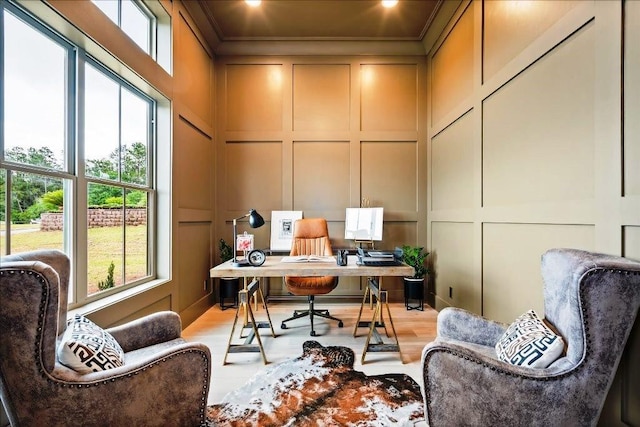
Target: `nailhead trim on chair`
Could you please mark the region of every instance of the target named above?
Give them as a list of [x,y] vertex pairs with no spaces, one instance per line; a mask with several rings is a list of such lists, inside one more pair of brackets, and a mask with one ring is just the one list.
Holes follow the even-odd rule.
[[[40,302],[36,340],[34,348],[36,358],[39,363],[39,372],[50,384],[62,388],[74,388],[74,386],[78,388],[105,385],[118,379],[129,378],[133,375],[137,375],[139,371],[144,371],[148,368],[152,368],[160,362],[165,362],[182,353],[200,353],[202,358],[206,360],[206,354],[199,350],[192,349],[182,350],[162,358],[160,361],[152,362],[124,376],[114,377],[107,380],[79,383],[69,383],[54,379],[45,371],[41,353],[43,326],[46,308],[50,290],[48,282],[41,273],[21,269],[13,270],[0,270],[0,277],[9,274],[24,274],[36,276],[38,281],[42,284],[42,297]],[[201,424],[205,424],[206,397],[208,386],[207,381],[203,381],[201,396],[200,412]],[[205,369],[203,373],[203,378],[207,378],[207,370]]]
[[[540,381],[544,382],[560,380],[579,370],[583,367],[582,361],[571,370],[554,376],[540,377],[533,377],[512,372],[490,365],[474,357],[449,349],[442,349],[435,352],[430,352],[427,356],[423,368],[433,354],[439,352],[444,352],[463,359],[471,361],[484,366],[495,372],[509,376],[535,381]],[[587,309],[584,304],[583,292],[584,288],[580,285],[578,301],[581,309],[585,334],[585,346],[582,360],[586,359],[589,355],[591,344],[591,336],[589,333],[589,320],[587,314]],[[611,269],[595,268],[588,271],[579,279],[581,284],[585,277],[605,272],[628,275],[640,275],[640,271],[631,271]],[[431,414],[431,396],[425,384],[424,389],[427,410],[427,414]]]

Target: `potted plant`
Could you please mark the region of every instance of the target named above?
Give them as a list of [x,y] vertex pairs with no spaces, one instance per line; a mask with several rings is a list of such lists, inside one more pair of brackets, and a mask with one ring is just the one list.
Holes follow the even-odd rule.
[[[429,274],[429,268],[424,264],[429,252],[425,252],[423,247],[416,246],[404,245],[402,248],[402,261],[413,268],[414,272],[413,276],[407,276],[403,278],[405,299],[405,306],[407,310],[415,309],[424,310],[424,284],[426,276]],[[419,300],[418,305],[410,306],[410,300]]]
[[[220,308],[224,310],[230,307],[237,307],[238,301],[238,295],[240,279],[236,277],[221,277],[219,283],[219,298]],[[220,253],[220,259],[222,263],[229,261],[233,258],[233,249],[224,239],[220,239],[218,246]],[[224,302],[225,298],[233,299],[233,305],[224,306]]]

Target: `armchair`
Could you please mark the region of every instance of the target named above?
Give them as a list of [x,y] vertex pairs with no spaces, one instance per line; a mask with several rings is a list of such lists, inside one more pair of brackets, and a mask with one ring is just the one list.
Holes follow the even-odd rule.
[[566,353],[546,368],[538,369],[515,366],[498,360],[494,347],[508,326],[490,321],[460,309],[446,308],[439,313],[437,321],[438,338],[423,349],[422,358],[425,416],[429,426],[548,426],[552,425],[573,426],[596,425],[640,305],[640,263],[618,257],[569,249],[553,249],[542,256],[542,274],[544,281],[544,306],[546,320],[555,327],[566,343]]
[[51,425],[60,426],[123,426],[127,425],[144,426],[197,426],[204,423],[210,377],[210,349],[203,344],[186,342],[180,335],[182,330],[179,316],[172,311],[159,312],[107,330],[117,340],[124,352],[124,365],[108,370],[81,374],[61,364],[56,357],[56,350],[66,326],[69,261],[64,253],[53,250],[42,250],[7,256],[0,260],[0,396],[12,425],[29,426]]

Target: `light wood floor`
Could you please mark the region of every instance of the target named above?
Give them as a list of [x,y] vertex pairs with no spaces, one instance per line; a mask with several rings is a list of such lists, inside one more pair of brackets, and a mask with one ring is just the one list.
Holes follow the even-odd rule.
[[[287,329],[280,329],[281,321],[292,315],[293,309],[304,309],[308,306],[302,303],[278,302],[269,303],[268,308],[276,336],[272,337],[269,328],[259,330],[269,366],[301,355],[303,341],[314,340],[325,346],[338,345],[350,347],[356,354],[355,369],[370,375],[386,373],[407,373],[422,386],[420,359],[423,347],[435,339],[437,311],[425,305],[424,311],[414,310],[407,311],[402,303],[394,303],[389,305],[393,322],[399,341],[401,352],[368,352],[362,365],[361,360],[368,328],[357,328],[357,338],[353,336],[355,323],[360,307],[360,303],[323,303],[321,298],[316,299],[316,309],[330,309],[330,314],[343,320],[345,326],[339,329],[337,322],[315,317],[315,328],[318,336],[311,337],[308,317],[289,322]],[[189,341],[203,342],[210,347],[212,355],[212,376],[208,404],[218,403],[229,392],[240,387],[259,370],[266,368],[259,353],[232,353],[227,356],[227,364],[223,366],[223,360],[236,311],[233,307],[222,311],[216,304],[183,331],[183,337]],[[257,321],[266,321],[268,316],[261,305],[254,313]],[[362,320],[371,320],[374,312],[367,304],[363,311]],[[238,338],[242,319],[242,311],[233,342],[238,343],[243,342]],[[385,337],[383,328],[378,328],[385,343],[394,343],[392,339]],[[384,309],[385,321],[390,334],[391,329]]]

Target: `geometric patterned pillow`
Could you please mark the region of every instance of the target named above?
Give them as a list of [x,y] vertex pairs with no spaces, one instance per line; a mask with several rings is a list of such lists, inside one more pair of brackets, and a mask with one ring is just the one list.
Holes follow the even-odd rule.
[[60,363],[80,373],[87,373],[101,371],[121,366],[124,362],[124,353],[121,347],[112,335],[82,315],[75,314],[74,318],[68,320],[68,325],[57,351],[58,359]]
[[564,349],[564,340],[552,331],[538,316],[534,310],[529,310],[513,322],[494,346],[499,359],[510,364],[535,368],[545,368],[561,356]]

